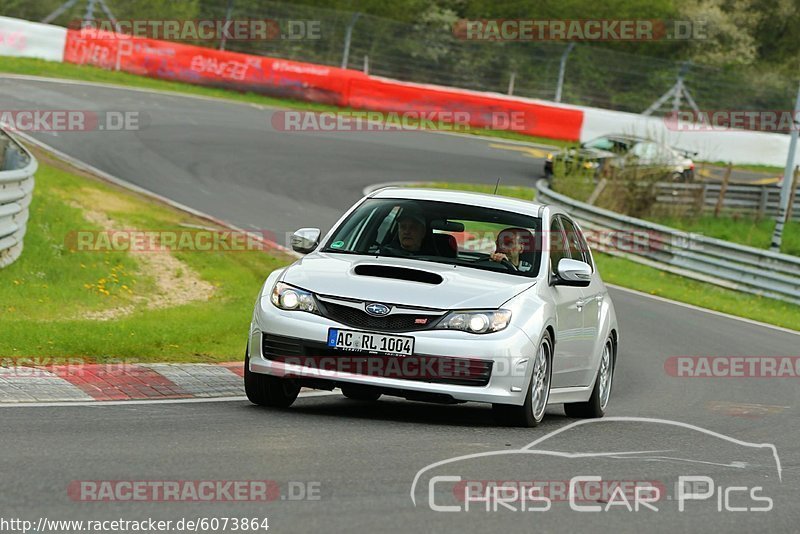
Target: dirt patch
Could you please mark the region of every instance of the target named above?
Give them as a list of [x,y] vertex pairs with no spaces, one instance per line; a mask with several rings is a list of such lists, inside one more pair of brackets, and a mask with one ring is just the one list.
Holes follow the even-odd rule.
[[[140,266],[140,275],[154,279],[156,288],[154,293],[148,296],[136,295],[130,298],[134,303],[104,310],[81,314],[82,319],[102,321],[112,320],[129,315],[139,308],[151,310],[168,308],[199,301],[206,301],[213,295],[215,288],[212,284],[201,279],[199,275],[186,264],[167,251],[153,251],[137,255],[137,260]],[[73,201],[70,205],[81,210],[86,220],[107,230],[120,229],[121,225],[106,214],[92,209]],[[88,194],[87,199],[98,200],[93,196]],[[110,200],[115,195],[108,195]],[[125,201],[119,201],[120,206]],[[110,205],[104,201],[105,206]]]
[[81,188],[80,191],[81,204],[84,206],[103,206],[104,210],[112,212],[133,213],[137,210],[137,205],[133,202],[115,194],[97,189],[91,188]]

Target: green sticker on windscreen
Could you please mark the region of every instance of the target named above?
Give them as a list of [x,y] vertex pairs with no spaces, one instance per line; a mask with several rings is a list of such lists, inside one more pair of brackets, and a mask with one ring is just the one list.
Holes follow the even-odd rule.
[[341,248],[345,245],[344,241],[335,241],[330,245],[332,249],[333,248]]

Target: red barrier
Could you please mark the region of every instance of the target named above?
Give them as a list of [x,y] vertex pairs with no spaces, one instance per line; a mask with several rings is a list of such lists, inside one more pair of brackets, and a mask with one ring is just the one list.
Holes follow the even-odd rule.
[[258,93],[369,110],[403,112],[460,112],[471,126],[513,130],[525,134],[572,141],[579,139],[583,118],[583,111],[471,91],[373,78],[358,71],[226,51],[151,39],[124,37],[101,31],[91,33],[68,29],[64,58],[69,63],[94,65],[102,68],[119,70],[145,76]]
[[467,113],[471,126],[495,129],[506,129],[525,134],[572,141],[579,140],[584,113],[579,110],[550,106],[523,100],[470,91],[367,77],[352,80],[350,86],[349,105],[354,108],[384,111],[416,111],[433,112],[446,111]]
[[119,38],[111,33],[98,31],[91,34],[77,30],[68,30],[65,48],[65,63],[88,64],[108,69],[114,69],[140,75],[195,84],[262,93],[275,96],[343,106],[347,105],[348,83],[350,79],[365,76],[362,72],[313,64],[238,53],[151,39],[125,37]]

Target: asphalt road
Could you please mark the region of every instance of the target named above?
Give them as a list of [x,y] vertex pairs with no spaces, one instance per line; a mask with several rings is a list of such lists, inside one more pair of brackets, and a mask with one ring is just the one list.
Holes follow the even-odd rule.
[[[3,518],[98,519],[127,518],[268,517],[272,532],[424,531],[429,532],[621,531],[796,532],[800,519],[800,422],[797,409],[800,395],[796,379],[689,379],[669,376],[663,365],[671,355],[797,356],[800,336],[679,306],[619,290],[612,290],[623,336],[609,416],[666,419],[699,427],[690,429],[653,421],[603,421],[567,430],[537,447],[584,456],[503,454],[466,459],[424,471],[411,492],[415,476],[429,464],[464,455],[515,450],[569,424],[560,407],[552,407],[544,424],[536,429],[510,429],[494,426],[488,408],[475,404],[440,406],[386,399],[373,404],[356,403],[336,395],[300,399],[291,410],[271,411],[254,407],[243,401],[112,406],[0,407],[0,508]],[[428,133],[285,133],[269,128],[269,111],[241,105],[66,84],[0,79],[0,100],[4,109],[146,110],[151,120],[141,131],[37,134],[40,139],[105,171],[238,225],[281,233],[299,226],[328,225],[371,183],[400,180],[438,179],[493,182],[498,175],[507,183],[530,183],[542,164],[520,150],[494,148],[489,141]],[[579,475],[601,475],[605,481],[656,481],[666,488],[658,510],[615,508],[608,512],[580,513],[556,498],[547,512],[487,511],[477,506],[463,513],[433,512],[428,493],[433,473],[472,480],[566,480]],[[268,503],[80,502],[69,496],[69,483],[84,480],[275,480],[285,498],[291,482],[319,487],[319,500],[278,499]],[[673,484],[680,476],[712,476],[715,486],[713,496],[679,511]],[[744,487],[773,499],[772,511],[725,511],[725,489]],[[434,502],[453,504],[452,482],[434,484]],[[735,491],[728,505],[750,508],[764,504]],[[746,444],[775,444],[781,467],[769,451]],[[740,440],[736,444],[702,429]]]
[[140,115],[138,131],[109,131],[41,132],[34,136],[53,147],[111,174],[179,202],[244,227],[273,232],[278,236],[304,226],[330,227],[369,184],[399,181],[495,182],[498,176],[503,184],[532,185],[542,172],[543,163],[524,151],[492,148],[494,142],[451,135],[421,132],[281,132],[271,124],[275,110],[216,100],[205,100],[79,85],[0,78],[0,101],[4,110],[48,109],[96,112],[100,115],[134,112]]

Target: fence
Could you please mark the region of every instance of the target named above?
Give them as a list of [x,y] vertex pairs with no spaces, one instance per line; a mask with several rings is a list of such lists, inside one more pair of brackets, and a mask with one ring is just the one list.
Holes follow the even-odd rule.
[[[722,197],[720,206],[722,211],[744,214],[759,219],[767,217],[776,217],[779,211],[781,188],[775,184],[769,185],[728,185]],[[662,206],[683,206],[689,208],[694,212],[715,212],[723,187],[720,183],[687,184],[675,183],[658,183],[656,192],[658,204]],[[795,194],[792,212],[792,220],[800,220],[800,195]]]
[[687,233],[592,206],[578,201],[550,190],[545,180],[537,182],[537,201],[561,206],[581,224],[592,247],[670,272],[702,281],[737,290],[794,303],[800,305],[800,257],[775,253],[694,234]]
[[[228,41],[223,45],[229,50],[341,67],[346,55],[345,67],[362,70],[367,62],[370,73],[402,80],[505,93],[512,89],[515,95],[550,100],[556,98],[562,57],[566,54],[561,102],[640,114],[673,86],[685,62],[624,52],[626,44],[580,43],[569,49],[565,42],[480,42],[458,39],[453,33],[458,17],[453,11],[433,5],[421,11],[411,24],[368,15],[304,5],[263,0],[201,0],[197,2],[175,2],[159,8],[159,15],[187,19],[230,19],[268,18],[280,21],[314,20],[320,22],[320,39],[257,41]],[[790,109],[796,85],[785,77],[754,75],[744,67],[723,69],[693,63],[685,74],[684,82],[701,109]],[[0,14],[42,21],[61,0],[16,2]],[[117,19],[153,17],[137,2],[114,2],[110,4]],[[52,22],[63,25],[82,18],[86,10],[86,2],[78,2]],[[650,50],[669,50],[672,57],[688,54],[686,49],[675,43],[653,45]],[[223,43],[210,41],[194,43],[219,48]],[[351,34],[349,52],[344,52],[348,28]]]
[[23,147],[0,129],[0,268],[7,266],[18,258],[22,252],[24,236],[29,215],[29,207],[34,186],[34,177],[38,164],[35,158]]

